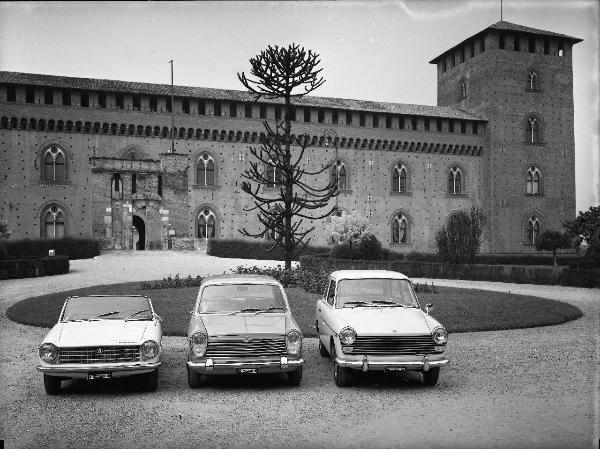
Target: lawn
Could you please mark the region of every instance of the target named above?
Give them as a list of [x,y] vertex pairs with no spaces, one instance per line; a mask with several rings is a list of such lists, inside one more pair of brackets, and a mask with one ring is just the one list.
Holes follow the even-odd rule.
[[[562,302],[534,297],[487,291],[441,287],[437,287],[437,293],[422,293],[418,295],[421,304],[431,303],[435,306],[432,315],[448,328],[448,332],[463,332],[522,328],[558,324],[579,318],[583,313],[576,307]],[[139,281],[134,283],[108,285],[85,288],[27,299],[13,305],[7,311],[7,316],[12,320],[20,323],[43,327],[50,327],[55,324],[65,299],[69,296],[93,294],[139,294],[148,296],[152,301],[156,312],[163,318],[163,330],[166,335],[185,335],[190,312],[198,291],[198,287],[152,290],[141,290]],[[315,304],[319,296],[297,288],[287,288],[287,292],[293,314],[305,336],[316,337],[314,329]]]

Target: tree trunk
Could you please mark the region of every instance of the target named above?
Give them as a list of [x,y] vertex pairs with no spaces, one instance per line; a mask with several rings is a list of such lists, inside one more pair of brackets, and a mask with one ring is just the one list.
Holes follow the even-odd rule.
[[556,268],[557,264],[557,261],[556,250],[553,250],[553,264]]
[[291,163],[290,138],[291,134],[290,129],[291,125],[290,120],[290,107],[291,103],[290,98],[290,93],[288,92],[285,97],[284,133],[285,145],[285,231],[285,269],[290,271],[293,253],[292,228],[292,211],[293,183],[292,178],[293,174],[290,167]]

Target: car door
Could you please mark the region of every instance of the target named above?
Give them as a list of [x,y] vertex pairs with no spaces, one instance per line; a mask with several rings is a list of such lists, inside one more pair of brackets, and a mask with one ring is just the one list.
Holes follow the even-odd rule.
[[328,347],[329,337],[332,333],[331,325],[332,321],[332,316],[336,285],[335,280],[331,279],[325,292],[324,297],[317,302],[317,324],[319,333],[319,337],[325,346]]

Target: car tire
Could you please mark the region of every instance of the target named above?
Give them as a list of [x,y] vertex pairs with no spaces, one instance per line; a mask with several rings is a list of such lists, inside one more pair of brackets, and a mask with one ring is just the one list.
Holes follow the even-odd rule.
[[333,365],[334,375],[334,379],[336,386],[341,387],[346,387],[350,385],[350,371],[348,368],[339,366],[339,365],[336,361],[336,353],[334,343],[332,343],[330,351],[334,366]]
[[293,371],[287,373],[288,377],[288,384],[292,386],[299,386],[301,382],[303,373],[303,368],[304,367],[300,366]]
[[44,374],[43,378],[44,380],[44,384],[45,390],[48,395],[56,395],[60,394],[61,382],[61,378],[59,377],[51,376]]
[[424,385],[429,386],[435,386],[437,383],[439,378],[440,372],[440,368],[438,367],[433,367],[435,368],[431,368],[427,371],[425,371],[421,374],[423,374],[423,379]]
[[320,355],[323,357],[329,357],[330,355],[326,348],[323,344],[319,338],[318,346]]
[[143,375],[144,376],[143,381],[143,387],[145,391],[156,391],[156,390],[158,386],[158,369]]
[[190,388],[199,388],[205,385],[206,376],[195,372],[188,367],[187,369],[188,379],[188,383]]

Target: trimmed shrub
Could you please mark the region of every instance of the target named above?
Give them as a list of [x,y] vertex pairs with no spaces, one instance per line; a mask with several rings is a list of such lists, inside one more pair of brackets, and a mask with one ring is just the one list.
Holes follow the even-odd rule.
[[69,269],[69,258],[66,256],[47,257],[20,259],[14,259],[0,260],[0,279],[23,278],[63,274],[68,273]]
[[339,244],[335,244],[329,253],[329,258],[334,259],[353,259],[355,255],[356,251],[353,249],[348,241]]
[[30,239],[8,240],[4,242],[6,253],[6,259],[11,259],[34,258],[48,256],[49,249],[54,249],[57,256],[62,255],[66,256],[70,259],[83,259],[95,257],[100,254],[100,250],[99,241],[95,239],[79,238],[67,238],[58,239]]
[[[600,288],[600,268],[585,269],[577,268],[569,268],[562,272],[560,281],[561,285],[594,288]],[[591,260],[588,262],[594,263]]]
[[[407,261],[377,261],[355,260],[327,259],[310,256],[302,256],[300,262],[302,267],[309,267],[314,271],[323,272],[326,276],[333,271],[343,269],[382,269],[400,272],[410,277],[423,277],[445,279],[483,280],[487,281],[541,284],[548,284],[552,285],[562,283],[564,268],[560,267],[546,266],[501,265],[453,264]],[[589,286],[587,280],[578,284],[575,276],[572,285]]]
[[145,282],[141,283],[140,288],[141,290],[164,289],[196,287],[200,286],[203,279],[199,274],[194,278],[190,275],[185,278],[180,278],[178,273],[175,277],[169,276],[159,281],[151,282]]
[[[280,247],[273,248],[273,243],[262,241],[253,241],[237,239],[233,240],[213,239],[209,239],[207,245],[207,254],[213,256],[225,258],[257,259],[260,260],[285,260],[285,251]],[[309,255],[319,253],[328,252],[329,248],[315,247],[307,247],[301,255]],[[297,256],[294,260],[298,260]]]
[[358,255],[361,259],[368,260],[381,260],[381,252],[382,246],[378,239],[374,235],[369,233],[363,236],[360,241],[358,249]]

